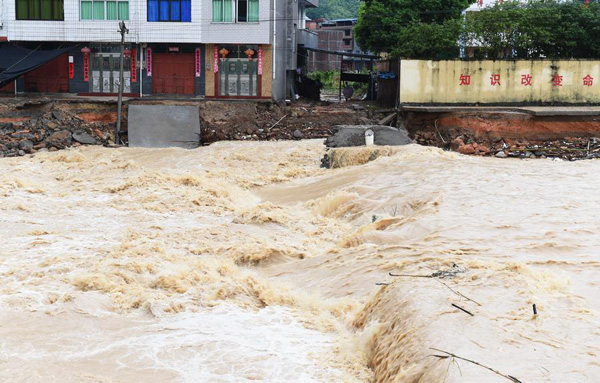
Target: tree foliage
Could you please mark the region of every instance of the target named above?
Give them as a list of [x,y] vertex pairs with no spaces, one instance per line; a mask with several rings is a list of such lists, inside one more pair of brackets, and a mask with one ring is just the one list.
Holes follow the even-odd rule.
[[475,1],[465,0],[366,0],[359,10],[359,19],[354,31],[360,46],[375,52],[385,52],[405,58],[457,58],[461,41],[468,47],[473,47],[477,58],[600,58],[600,5],[598,1],[570,0],[565,1],[553,0],[505,1],[479,11],[467,12],[466,20],[460,13]]
[[333,19],[356,18],[360,4],[360,0],[320,0],[318,8],[311,8],[307,9],[307,16],[312,19],[318,18]]
[[394,56],[398,56],[414,58],[446,58],[456,56],[458,52],[458,42],[462,29],[462,11],[476,0],[366,0],[359,10],[358,21],[354,30],[358,43],[362,48],[375,52],[387,52]]
[[600,58],[600,42],[596,37],[600,31],[600,4],[593,2],[586,4],[580,1],[559,2],[554,0],[533,0],[527,3],[505,2],[477,12],[469,12],[466,25],[468,46],[476,47],[477,57],[500,58],[537,58],[541,57],[552,58]]

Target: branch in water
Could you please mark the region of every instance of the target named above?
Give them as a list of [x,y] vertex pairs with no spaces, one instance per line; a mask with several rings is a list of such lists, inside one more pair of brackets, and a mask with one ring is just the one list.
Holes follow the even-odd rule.
[[474,300],[457,291],[453,289],[445,283],[439,280],[440,279],[434,279],[439,282],[445,286],[450,290],[456,294],[466,299],[467,300],[472,302],[478,305],[478,306],[482,306],[481,304]]
[[470,316],[474,316],[474,314],[473,314],[467,310],[453,303],[451,305],[456,308],[470,315]]
[[516,378],[512,376],[504,374],[490,367],[484,365],[480,363],[457,355],[446,351],[435,348],[429,348],[432,350],[443,353],[448,355],[438,355],[434,354],[433,356],[442,359],[447,359],[448,357],[452,357],[458,359],[471,363],[489,370],[496,374],[509,380],[515,383],[524,383]]
[[412,277],[429,278],[433,278],[433,276],[431,275],[419,275],[401,274],[394,274],[390,272],[389,275],[389,276],[396,277]]

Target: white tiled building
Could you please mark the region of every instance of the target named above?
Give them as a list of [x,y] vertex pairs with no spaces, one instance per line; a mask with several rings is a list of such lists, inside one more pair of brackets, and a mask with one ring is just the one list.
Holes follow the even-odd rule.
[[298,26],[294,21],[307,5],[314,6],[316,1],[277,0],[0,0],[0,40],[33,49],[49,49],[70,46],[68,53],[24,76],[17,85],[20,91],[91,93],[116,93],[120,36],[118,29],[119,20],[123,19],[129,31],[125,38],[131,56],[126,63],[125,93],[140,94],[177,94],[212,97],[261,98],[283,98],[286,85],[287,72],[294,69],[295,37]]

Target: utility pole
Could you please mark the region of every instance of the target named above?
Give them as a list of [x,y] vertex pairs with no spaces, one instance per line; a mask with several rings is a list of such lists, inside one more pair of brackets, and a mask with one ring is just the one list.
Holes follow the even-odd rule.
[[117,121],[115,131],[115,144],[119,145],[120,141],[121,120],[122,108],[122,101],[124,78],[124,53],[125,37],[125,33],[128,33],[129,31],[126,27],[124,21],[119,21],[119,32],[121,35],[121,40],[120,63],[119,79],[118,102]]

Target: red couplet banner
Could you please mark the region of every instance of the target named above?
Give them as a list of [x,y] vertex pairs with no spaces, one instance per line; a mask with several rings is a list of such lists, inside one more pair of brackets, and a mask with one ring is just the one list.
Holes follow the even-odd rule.
[[132,49],[131,56],[131,81],[133,82],[137,82],[137,51],[136,49]]
[[201,77],[201,52],[200,48],[196,48],[195,53],[195,72],[196,77]]
[[258,52],[258,75],[262,75],[263,73],[263,58],[262,47],[259,47]]
[[83,71],[84,81],[87,82],[89,81],[89,53],[84,53],[83,62]]
[[218,72],[219,68],[219,61],[218,46],[216,45],[214,46],[213,61],[213,72],[216,73]]
[[69,79],[73,79],[74,77],[74,60],[73,56],[69,56],[68,59],[68,63]]
[[150,77],[152,76],[152,50],[151,48],[147,48],[147,52],[146,56],[147,60],[147,76]]

